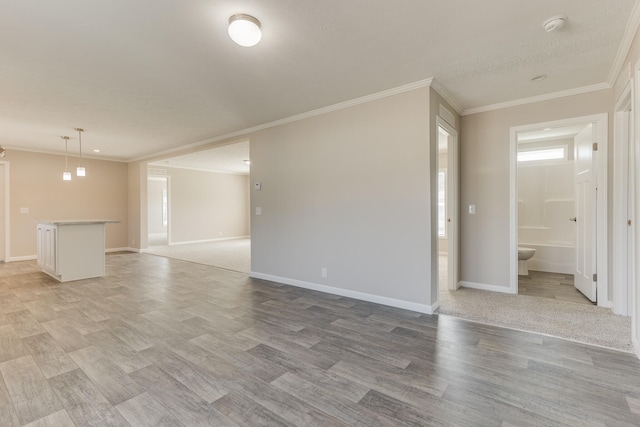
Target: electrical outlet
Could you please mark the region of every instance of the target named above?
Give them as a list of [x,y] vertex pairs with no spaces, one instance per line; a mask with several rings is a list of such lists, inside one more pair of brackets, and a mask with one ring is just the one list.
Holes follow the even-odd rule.
[[323,267],[321,270],[321,275],[323,278],[327,278],[328,272],[326,267]]

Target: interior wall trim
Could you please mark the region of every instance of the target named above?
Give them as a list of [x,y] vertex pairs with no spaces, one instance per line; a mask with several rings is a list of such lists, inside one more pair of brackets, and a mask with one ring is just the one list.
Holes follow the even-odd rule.
[[514,291],[511,287],[507,286],[503,286],[487,284],[465,281],[460,281],[459,284],[462,287],[470,288],[474,289],[485,290],[494,292],[498,292],[510,294],[516,294],[518,290]]
[[592,85],[580,87],[562,91],[555,92],[537,96],[499,103],[473,108],[462,111],[461,115],[463,116],[485,112],[522,105],[555,99],[602,90],[611,89],[612,85],[606,82]]
[[636,2],[626,26],[623,38],[620,44],[608,77],[608,83],[612,86],[620,73],[624,64],[624,62],[630,51],[634,37],[640,25],[640,3]]
[[7,258],[7,262],[15,262],[24,261],[37,260],[37,255],[27,255],[29,256],[25,256],[9,257]]
[[297,287],[355,299],[408,310],[426,314],[433,314],[437,308],[437,304],[433,306],[406,301],[387,297],[340,288],[319,284],[294,279],[267,274],[251,271],[250,277],[289,285]]
[[441,84],[437,84],[437,90],[434,86],[434,78],[428,78],[422,80],[342,102],[303,113],[280,119],[212,138],[207,139],[175,148],[128,160],[129,162],[144,161],[152,162],[159,159],[162,159],[170,155],[176,155],[184,151],[208,145],[238,137],[243,137],[248,134],[309,118],[352,107],[391,96],[411,91],[419,88],[432,87],[446,100],[451,103],[449,99],[453,99],[444,88]]
[[134,248],[126,247],[122,247],[118,248],[107,248],[105,249],[105,253],[119,252],[126,251],[139,252],[139,250]]

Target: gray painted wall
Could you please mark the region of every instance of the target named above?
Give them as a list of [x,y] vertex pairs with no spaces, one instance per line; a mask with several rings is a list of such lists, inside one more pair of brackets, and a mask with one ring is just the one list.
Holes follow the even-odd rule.
[[[613,108],[612,91],[609,89],[470,115],[462,117],[461,169],[461,280],[487,285],[509,287],[509,237],[510,167],[509,148],[511,127],[610,112]],[[612,124],[609,116],[609,150],[612,146]],[[468,204],[476,204],[476,215],[468,214]],[[612,195],[611,167],[609,167],[608,194]],[[609,237],[609,252],[611,252],[611,240],[612,232],[610,224]],[[608,216],[612,215],[610,202]],[[609,151],[610,163],[613,156]]]
[[[252,190],[252,272],[425,305],[431,304],[432,259],[431,178],[429,105],[430,88],[422,88],[251,134],[251,181],[263,184],[260,191]],[[327,278],[321,276],[322,267],[327,268]],[[257,207],[261,207],[262,215],[254,214]]]

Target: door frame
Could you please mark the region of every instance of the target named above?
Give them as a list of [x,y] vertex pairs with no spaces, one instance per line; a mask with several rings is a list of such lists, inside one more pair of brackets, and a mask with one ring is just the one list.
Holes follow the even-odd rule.
[[[448,217],[451,218],[451,222],[447,224],[447,265],[448,269],[447,282],[447,288],[450,290],[456,290],[460,287],[459,280],[459,229],[460,225],[459,216],[459,184],[458,171],[459,167],[458,144],[458,132],[447,122],[438,115],[436,118],[436,127],[444,129],[449,134],[451,138],[447,146],[447,162],[446,187],[446,200]],[[438,156],[436,162],[436,172],[438,169]],[[436,265],[439,271],[439,262]]]
[[630,79],[617,100],[614,111],[613,177],[613,244],[612,251],[613,283],[618,285],[613,285],[613,310],[615,314],[627,316],[631,315],[633,298],[632,299],[635,271],[629,278],[628,261],[634,257],[633,248],[629,254],[629,232],[633,236],[633,227],[630,231],[627,221],[636,219],[629,217],[629,208],[633,208],[633,201],[629,199],[629,189],[633,192],[635,188],[628,188],[630,170],[628,161],[636,158],[632,155],[634,136],[633,138],[634,118],[633,83]]
[[11,241],[10,236],[10,211],[11,213],[10,204],[10,161],[0,161],[0,165],[2,165],[4,169],[4,206],[3,204],[4,213],[4,262],[11,262],[12,261],[10,254]]
[[[170,184],[171,180],[169,175],[147,174],[147,182],[150,180],[161,181],[165,181],[167,193],[167,245],[171,245],[172,240],[171,239],[171,186]],[[145,220],[147,223],[147,237],[148,235],[148,211],[145,216]],[[147,197],[147,207],[148,205],[148,195]],[[148,249],[148,243],[147,246]]]
[[596,207],[596,270],[598,278],[597,283],[597,306],[611,307],[608,295],[608,263],[607,202],[608,198],[607,191],[608,113],[599,114],[511,127],[510,132],[510,243],[510,280],[509,293],[518,294],[518,277],[517,273],[518,253],[518,202],[517,159],[517,133],[552,128],[572,126],[593,123],[596,129],[595,139],[598,143],[596,166],[596,186],[597,190]]

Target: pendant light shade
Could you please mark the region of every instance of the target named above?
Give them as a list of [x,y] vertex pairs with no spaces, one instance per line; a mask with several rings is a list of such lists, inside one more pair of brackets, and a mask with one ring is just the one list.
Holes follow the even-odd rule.
[[71,174],[68,170],[68,143],[69,137],[67,136],[61,136],[65,143],[65,170],[63,173],[63,180],[66,181],[70,181],[71,179]]
[[84,177],[85,175],[85,168],[83,167],[82,158],[82,142],[81,135],[84,130],[81,128],[76,128],[74,129],[78,132],[79,138],[79,145],[80,163],[78,167],[77,166],[76,175],[79,177]]
[[261,39],[262,34],[261,31],[261,25],[259,21],[252,16],[244,14],[237,14],[230,17],[228,31],[229,35],[234,42],[243,47],[250,47],[256,45]]

